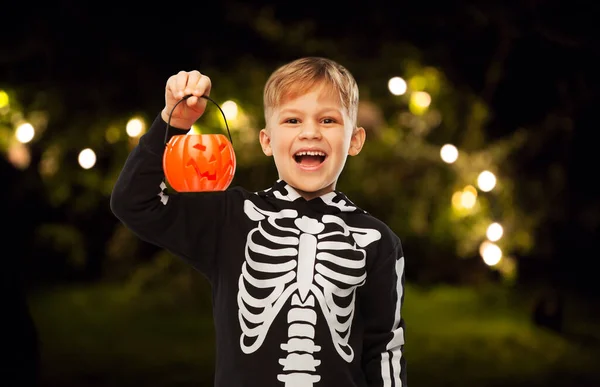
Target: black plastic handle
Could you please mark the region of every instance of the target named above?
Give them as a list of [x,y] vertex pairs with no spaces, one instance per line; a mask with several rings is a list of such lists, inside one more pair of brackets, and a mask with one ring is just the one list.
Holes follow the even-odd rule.
[[[186,95],[180,100],[175,104],[173,108],[169,114],[169,118],[166,127],[164,142],[165,146],[168,141],[168,136],[170,125],[170,123],[173,112],[178,105],[182,102],[193,96],[194,95]],[[223,117],[228,134],[232,145],[233,145],[233,141],[227,121],[225,114],[219,104],[209,97],[205,95],[199,96],[212,102],[218,108],[221,113]]]

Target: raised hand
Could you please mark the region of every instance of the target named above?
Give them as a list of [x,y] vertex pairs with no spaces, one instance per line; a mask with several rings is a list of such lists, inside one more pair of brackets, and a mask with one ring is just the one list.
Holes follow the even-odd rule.
[[[165,106],[161,113],[162,118],[167,123],[171,114],[170,125],[177,128],[184,129],[188,129],[201,117],[205,110],[207,102],[206,98],[200,98],[203,95],[209,96],[212,84],[210,78],[196,70],[187,72],[183,70],[172,76],[167,80],[165,91]],[[192,95],[188,99],[178,104],[181,99],[188,95]],[[176,104],[175,110],[172,110]]]

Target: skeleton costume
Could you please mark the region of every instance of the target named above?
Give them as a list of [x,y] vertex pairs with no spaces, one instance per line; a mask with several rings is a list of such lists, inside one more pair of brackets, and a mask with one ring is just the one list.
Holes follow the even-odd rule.
[[[220,192],[166,195],[162,163],[165,123],[159,115],[129,156],[114,188],[110,205],[116,217],[142,239],[167,250],[184,259],[208,278],[212,286],[216,349],[215,387],[276,386],[300,387],[361,386],[406,387],[406,371],[404,354],[404,321],[401,315],[404,281],[404,258],[399,238],[382,222],[357,207],[341,192],[335,191],[307,201],[281,179],[264,191],[252,192],[236,187]],[[185,134],[186,130],[172,129],[170,134]]]

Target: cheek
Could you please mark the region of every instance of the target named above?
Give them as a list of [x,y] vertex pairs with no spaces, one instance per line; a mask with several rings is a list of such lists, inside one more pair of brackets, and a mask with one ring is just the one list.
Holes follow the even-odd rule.
[[288,152],[291,145],[291,139],[286,138],[286,137],[279,134],[279,135],[272,137],[271,138],[271,143],[270,143],[272,150],[274,154],[276,153],[281,155]]
[[334,148],[336,153],[341,153],[345,154],[348,151],[350,143],[350,136],[340,132],[332,135],[326,139],[333,150]]

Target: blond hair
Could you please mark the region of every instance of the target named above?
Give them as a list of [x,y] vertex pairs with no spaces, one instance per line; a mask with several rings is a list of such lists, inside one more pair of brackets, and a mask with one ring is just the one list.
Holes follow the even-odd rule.
[[270,109],[277,107],[286,99],[307,92],[317,85],[323,83],[339,95],[340,101],[351,120],[353,126],[356,126],[359,97],[358,86],[352,74],[344,67],[332,60],[320,57],[306,57],[295,60],[280,67],[272,73],[265,85],[263,98],[265,115],[267,121]]

